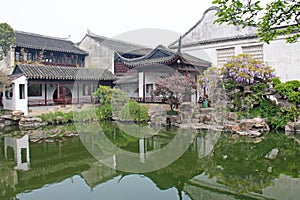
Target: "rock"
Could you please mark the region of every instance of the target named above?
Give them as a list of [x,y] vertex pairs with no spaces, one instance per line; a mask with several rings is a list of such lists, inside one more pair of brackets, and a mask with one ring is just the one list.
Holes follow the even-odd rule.
[[187,112],[191,114],[192,113],[192,109],[193,105],[192,104],[194,103],[190,102],[185,102],[181,104],[180,111],[183,112]]
[[4,114],[0,116],[0,118],[8,120],[17,121],[15,122],[19,121],[24,114],[22,111],[15,110],[17,111],[11,111],[7,112]]
[[295,131],[300,131],[300,120],[299,119],[296,123],[295,121],[294,127]]
[[265,158],[269,159],[273,160],[271,159],[275,159],[279,152],[278,148],[275,148],[271,150],[265,157]]
[[210,115],[212,113],[213,109],[214,108],[200,108],[200,112],[199,110],[200,114],[206,115]]
[[237,134],[241,136],[247,136],[254,137],[258,137],[262,135],[262,133],[257,131],[238,131]]
[[19,127],[22,129],[29,129],[36,128],[44,126],[48,125],[47,124],[47,122],[42,122],[44,121],[40,118],[38,117],[34,117],[24,116],[20,119],[19,123]]
[[227,114],[227,119],[228,121],[232,121],[235,122],[237,118],[237,116],[235,112],[231,112]]
[[241,130],[239,125],[235,124],[225,124],[224,127],[225,130],[228,131],[236,133]]
[[261,138],[256,138],[254,142],[255,143],[259,143],[263,141]]
[[241,120],[239,124],[241,130],[244,131],[250,131],[248,130],[252,129],[253,126],[255,122],[253,121],[255,120],[247,119],[243,119],[245,120]]
[[267,168],[267,172],[271,173],[272,171],[272,167],[271,166]]
[[293,122],[288,122],[285,127],[285,131],[288,132],[294,132],[295,130],[295,124],[297,123]]
[[190,121],[193,123],[198,123],[199,121],[199,119],[194,119],[194,118]]
[[16,111],[12,111],[12,115],[15,116],[16,116],[20,117],[24,115],[24,112],[19,110],[14,110]]

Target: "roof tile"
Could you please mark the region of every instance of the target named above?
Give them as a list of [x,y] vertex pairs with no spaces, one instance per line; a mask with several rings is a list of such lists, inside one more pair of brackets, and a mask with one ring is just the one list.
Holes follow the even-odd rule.
[[23,74],[29,79],[42,79],[63,80],[116,80],[116,77],[110,71],[101,69],[93,68],[86,68],[66,67],[58,66],[38,65],[21,64],[17,65],[13,72],[13,75],[19,74]]

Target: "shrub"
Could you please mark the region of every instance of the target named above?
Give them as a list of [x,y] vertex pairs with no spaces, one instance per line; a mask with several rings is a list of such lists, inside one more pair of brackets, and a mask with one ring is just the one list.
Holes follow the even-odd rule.
[[276,85],[275,88],[276,92],[277,92],[282,96],[288,98],[288,100],[292,103],[300,104],[300,81],[296,80],[291,80],[293,81],[287,81],[287,82]]
[[77,112],[73,112],[73,111],[66,113],[60,112],[60,111],[43,114],[39,117],[44,121],[45,121],[50,124],[60,124],[77,121],[81,122],[88,121],[92,121],[97,120],[97,117],[94,110],[82,110],[84,111]]
[[167,110],[166,113],[168,115],[177,115],[180,113],[178,111],[172,110]]
[[145,106],[141,105],[136,102],[132,100],[129,101],[129,102],[125,104],[125,105],[121,110],[119,116],[119,117],[121,120],[137,122],[145,122],[149,120],[148,112],[147,108]]
[[299,114],[300,116],[300,111],[295,107],[297,106],[292,106],[292,107],[284,109],[280,109],[282,110],[279,112],[278,111],[278,115],[272,118],[273,119],[269,121],[272,128],[277,129],[284,129],[286,124],[290,121],[296,121],[296,120]]
[[99,120],[108,120],[112,119],[112,108],[111,104],[102,104],[104,105],[100,105],[100,107],[96,109],[96,113]]

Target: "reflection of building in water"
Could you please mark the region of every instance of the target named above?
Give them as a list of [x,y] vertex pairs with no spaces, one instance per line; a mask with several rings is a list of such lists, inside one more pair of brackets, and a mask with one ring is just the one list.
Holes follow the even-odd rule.
[[145,162],[146,152],[147,147],[146,145],[147,143],[145,142],[145,138],[140,138],[139,141],[139,148],[140,158],[140,162],[144,163]]
[[224,185],[219,183],[216,178],[211,178],[203,173],[194,177],[187,182],[184,187],[184,191],[188,194],[190,198],[195,200],[208,199],[217,199],[222,200],[222,199],[226,200],[233,199],[299,199],[300,192],[299,190],[300,178],[292,178],[286,175],[281,174],[277,179],[276,177],[274,184],[262,189],[262,193],[241,193],[232,189],[231,189]]
[[21,138],[19,138],[5,137],[4,142],[5,159],[9,159],[9,153],[8,155],[9,147],[12,148],[12,149],[14,153],[14,159],[16,163],[16,165],[15,169],[20,170],[28,170],[29,168],[30,163],[29,144],[29,139],[28,135],[26,135]]
[[209,131],[205,134],[202,134],[196,138],[195,142],[192,144],[192,148],[197,152],[200,159],[205,157],[209,155],[212,151],[213,150],[215,145],[218,141],[221,134],[221,132],[215,131]]
[[97,161],[90,164],[90,168],[88,170],[81,172],[81,174],[86,183],[91,189],[91,190],[98,185],[110,180],[117,176],[119,176],[120,173],[113,169],[103,164],[98,161]]

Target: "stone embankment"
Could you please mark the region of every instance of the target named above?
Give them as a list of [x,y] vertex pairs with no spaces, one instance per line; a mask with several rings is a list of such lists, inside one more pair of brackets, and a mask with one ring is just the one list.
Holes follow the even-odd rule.
[[246,119],[236,120],[236,114],[234,113],[228,113],[224,125],[224,130],[236,134],[243,136],[257,137],[269,132],[271,130],[270,129],[267,123],[267,119],[260,118],[258,117],[251,119]]
[[21,118],[24,114],[23,112],[19,111],[7,111],[0,114],[0,128],[3,128],[9,126],[14,126],[18,125],[19,122]]
[[285,131],[289,133],[293,132],[300,133],[300,117],[299,115],[297,122],[288,122],[286,126],[285,127]]
[[42,119],[38,117],[36,117],[24,116],[24,113],[21,111],[6,111],[1,114],[0,115],[0,128],[2,128],[10,126],[19,126],[20,129],[29,129],[36,128],[47,125],[47,122],[42,121]]
[[162,126],[176,126],[182,128],[190,128],[200,130],[208,130],[225,131],[243,136],[258,137],[270,131],[268,124],[266,119],[258,118],[237,120],[237,117],[235,113],[230,113],[226,114],[218,112],[215,112],[213,108],[200,108],[196,105],[192,103],[183,103],[180,108],[178,115],[168,115],[160,109],[152,109],[150,112],[151,120],[151,124]]

